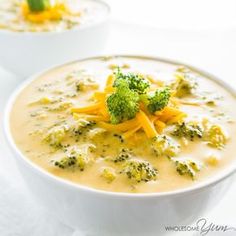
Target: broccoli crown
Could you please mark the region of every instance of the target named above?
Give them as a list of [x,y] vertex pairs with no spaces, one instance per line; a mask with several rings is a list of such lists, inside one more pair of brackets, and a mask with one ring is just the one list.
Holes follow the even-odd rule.
[[171,134],[177,137],[184,137],[192,141],[196,138],[202,138],[203,134],[203,130],[201,126],[198,124],[189,122],[189,123],[184,122],[181,124],[177,125],[175,129]]
[[121,172],[121,173],[125,173],[129,179],[131,179],[137,182],[142,182],[140,181],[146,182],[157,179],[157,175],[158,173],[157,169],[153,167],[150,163],[146,161],[134,160],[130,160],[125,163],[124,168]]
[[177,172],[181,175],[187,175],[191,177],[193,179],[195,178],[196,172],[200,171],[201,167],[201,165],[191,160],[187,160],[173,159],[171,160],[175,162]]
[[154,94],[148,96],[148,103],[147,107],[150,113],[153,113],[162,109],[168,104],[170,96],[170,89],[167,87],[164,88],[156,90]]
[[81,171],[83,171],[86,165],[88,164],[89,160],[87,156],[88,155],[83,155],[80,150],[77,150],[73,149],[67,156],[58,161],[56,161],[55,160],[54,165],[59,167],[60,168],[64,169],[73,168],[77,168]]
[[134,118],[136,114],[139,110],[139,96],[137,92],[131,90],[128,85],[128,81],[123,80],[119,82],[119,86],[118,84],[115,92],[108,97],[107,101],[107,105],[110,116],[111,123],[115,124]]
[[179,145],[173,140],[165,135],[157,135],[152,141],[152,145],[151,143],[152,148],[158,157],[159,156],[165,156],[170,157],[175,156],[178,154],[179,150]]
[[143,94],[147,92],[147,90],[150,86],[150,85],[149,81],[144,78],[140,75],[134,74],[133,73],[123,74],[120,69],[119,67],[115,73],[115,77],[116,77],[115,81],[113,85],[115,87],[119,87],[121,81],[126,81],[128,85],[131,90],[136,92],[139,94]]
[[208,145],[219,149],[223,148],[226,143],[227,139],[227,138],[224,132],[220,126],[218,125],[211,125],[206,132],[204,136],[205,136],[205,140],[207,141]]
[[176,78],[175,82],[173,82],[171,86],[175,91],[175,95],[178,97],[183,97],[192,94],[194,90],[197,86],[197,84],[195,80],[191,74],[189,73],[176,73]]
[[111,123],[116,124],[134,118],[136,114],[139,110],[139,103],[142,102],[147,106],[149,112],[153,113],[164,108],[168,104],[170,96],[170,89],[166,87],[167,88],[158,89],[154,94],[150,95],[147,94],[147,91],[150,86],[150,82],[145,79],[139,75],[132,74],[130,73],[125,75],[121,72],[119,68],[115,74],[115,80],[113,85],[116,89],[115,93],[109,96],[107,100],[107,105],[110,116]]

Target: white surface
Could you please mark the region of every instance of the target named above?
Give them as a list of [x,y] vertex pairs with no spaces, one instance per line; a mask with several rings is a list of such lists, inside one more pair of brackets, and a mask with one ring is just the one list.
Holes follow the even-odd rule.
[[129,21],[129,22],[145,26],[152,26],[160,28],[177,29],[203,29],[236,28],[236,16],[235,12],[236,6],[236,0],[164,0],[104,0],[111,5],[114,18],[121,20],[124,22]]
[[[157,30],[153,28],[147,29],[140,27],[131,27],[115,22],[114,27],[106,52],[148,54],[167,57],[181,60],[202,68],[221,77],[236,88],[236,73],[235,69],[236,53],[236,47],[235,43],[236,37],[236,33],[232,30],[190,32],[186,31]],[[13,236],[17,235],[22,236],[36,236],[73,235],[73,230],[58,222],[54,219],[40,207],[36,205],[27,191],[16,169],[10,154],[4,143],[4,139],[1,132],[0,137],[0,156],[1,160],[0,169],[0,236]],[[236,212],[236,206],[235,202],[236,192],[236,184],[234,183],[229,192],[226,193],[224,198],[215,208],[205,216],[209,221],[218,224],[225,224],[235,226]],[[0,74],[0,109],[1,111],[10,91],[14,88],[17,83],[17,79],[12,76],[2,72]],[[0,120],[2,117],[2,113],[0,113]],[[185,235],[181,232],[180,235]],[[190,233],[185,234],[190,236]],[[78,231],[75,235],[79,234]]]

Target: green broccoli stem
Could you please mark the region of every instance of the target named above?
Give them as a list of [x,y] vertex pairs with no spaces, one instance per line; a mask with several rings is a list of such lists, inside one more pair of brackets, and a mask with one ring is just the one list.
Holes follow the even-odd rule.
[[28,5],[31,12],[38,12],[43,11],[49,7],[50,5],[50,0],[27,0]]

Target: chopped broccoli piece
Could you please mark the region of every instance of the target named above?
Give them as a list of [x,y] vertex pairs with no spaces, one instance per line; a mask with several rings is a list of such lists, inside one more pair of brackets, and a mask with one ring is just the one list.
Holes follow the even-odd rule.
[[179,146],[176,142],[169,137],[165,135],[157,135],[152,141],[151,146],[154,151],[158,157],[163,155],[169,157],[175,156],[178,154],[180,146],[179,148]]
[[204,139],[207,141],[208,145],[219,149],[223,148],[226,143],[227,139],[226,135],[223,130],[219,125],[211,125],[206,131],[204,135]]
[[54,165],[60,167],[58,168],[64,169],[70,167],[75,166],[77,161],[75,156],[67,156],[61,159],[62,160],[56,161],[54,163]]
[[62,142],[66,135],[67,130],[68,132],[68,127],[64,125],[62,126],[57,126],[50,129],[46,135],[43,140],[48,143],[49,143],[49,145],[54,147],[59,148],[62,146],[61,142]]
[[109,96],[107,100],[107,105],[110,116],[111,123],[115,124],[134,118],[136,114],[139,110],[139,94],[129,89],[127,81],[123,80],[119,82],[119,84],[116,89],[116,92]]
[[172,158],[172,160],[175,164],[177,172],[181,175],[187,175],[194,179],[196,175],[196,172],[200,171],[201,167],[201,165],[200,164],[188,159],[186,160],[174,158]]
[[82,155],[81,153],[78,157],[77,155],[77,165],[81,171],[83,171],[85,167],[88,162],[88,158],[87,157]]
[[89,76],[87,77],[81,78],[75,83],[76,91],[79,92],[87,91],[91,89],[97,89],[99,86],[99,84],[94,80],[90,77]]
[[80,145],[78,149],[78,147],[74,148],[75,151],[82,154],[83,155],[87,156],[91,153],[93,153],[96,149],[97,148],[96,145],[95,145],[91,143],[87,143]]
[[116,78],[113,86],[115,87],[119,87],[119,86],[122,81],[126,81],[128,85],[128,86],[131,90],[136,92],[139,94],[143,94],[147,92],[147,90],[150,86],[150,85],[149,81],[145,79],[145,78],[140,75],[134,74],[133,73],[123,74],[120,69],[119,67],[115,73],[114,73]]
[[72,149],[67,156],[58,161],[55,161],[54,164],[60,168],[64,169],[69,168],[77,168],[81,171],[83,171],[84,170],[86,165],[88,164],[89,160],[88,155],[87,155],[80,150],[78,149]]
[[171,88],[175,91],[175,96],[180,97],[180,98],[185,96],[193,94],[193,93],[197,86],[197,84],[195,80],[191,74],[189,73],[176,73],[175,78],[176,76],[176,80],[171,84]]
[[91,126],[95,123],[94,122],[86,120],[86,119],[81,118],[79,119],[78,119],[76,123],[77,123],[77,128],[86,128]]
[[113,168],[105,167],[107,168],[104,168],[101,174],[102,177],[107,180],[108,183],[110,183],[115,180],[116,176],[115,172]]
[[76,121],[72,128],[72,132],[76,135],[80,135],[90,127],[91,127],[96,124],[92,121],[88,121],[84,119],[81,118],[81,119],[76,120]]
[[206,105],[211,106],[216,106],[216,101],[212,99],[208,99],[205,103]]
[[114,163],[118,163],[123,162],[130,158],[132,155],[131,156],[131,151],[128,149],[123,148],[118,155],[118,156],[113,159]]
[[166,88],[158,89],[156,90],[154,94],[148,96],[148,103],[147,107],[150,113],[154,113],[155,112],[163,109],[168,104],[170,96],[170,89],[168,87],[164,87]]
[[122,144],[124,142],[124,138],[121,136],[123,135],[117,134],[116,133],[112,136],[116,137]]
[[194,122],[187,122],[189,123],[184,122],[181,124],[177,124],[175,130],[171,134],[177,137],[184,137],[192,141],[196,138],[202,138],[203,134],[203,128],[198,124]]
[[49,108],[48,110],[53,112],[58,111],[64,111],[71,107],[73,104],[72,102],[68,101],[65,101],[61,102],[57,105]]
[[127,161],[124,165],[124,167],[121,173],[125,173],[129,179],[133,180],[137,182],[142,182],[140,181],[146,182],[157,179],[157,176],[158,172],[156,168],[152,166],[149,162],[146,161],[134,160],[135,159]]
[[94,128],[88,131],[90,132],[87,133],[87,137],[91,139],[95,139],[96,137],[100,137],[106,133],[107,131],[106,129],[100,128]]
[[31,12],[38,12],[43,11],[50,6],[50,1],[48,0],[27,0],[28,5]]

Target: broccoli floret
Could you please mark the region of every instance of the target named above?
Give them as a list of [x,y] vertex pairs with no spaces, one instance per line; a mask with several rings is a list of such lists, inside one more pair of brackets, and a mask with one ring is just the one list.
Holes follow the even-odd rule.
[[177,124],[175,130],[171,134],[177,137],[184,137],[192,141],[196,138],[202,138],[203,134],[203,128],[198,124],[194,122],[187,122],[189,123],[184,122],[181,124]]
[[163,109],[168,104],[170,96],[170,89],[167,87],[164,88],[156,90],[154,94],[148,96],[148,103],[147,107],[150,113],[154,113],[155,112]]
[[157,135],[152,141],[151,146],[154,151],[158,157],[163,155],[168,157],[172,157],[177,155],[179,151],[180,147],[176,142],[169,137],[165,135]]
[[54,164],[60,168],[64,169],[69,168],[77,168],[81,171],[83,171],[86,165],[88,164],[89,160],[88,155],[84,154],[81,150],[72,149],[70,153],[65,157],[58,161],[55,161]]
[[138,94],[142,94],[146,93],[150,85],[149,81],[145,79],[145,78],[140,75],[134,74],[133,73],[123,74],[120,69],[119,67],[115,73],[114,73],[116,78],[113,86],[115,87],[119,87],[119,86],[122,81],[126,81],[128,85],[131,90],[137,92]]
[[123,162],[129,159],[130,159],[130,158],[132,155],[131,151],[128,149],[123,148],[118,155],[118,156],[113,159],[114,163],[118,163]]
[[123,80],[119,82],[119,86],[117,86],[116,91],[116,92],[109,96],[107,100],[107,105],[110,116],[111,123],[115,124],[134,118],[136,114],[139,110],[139,97],[138,93],[133,91],[129,89],[127,81]]
[[67,130],[68,132],[68,127],[66,126],[56,126],[49,130],[45,137],[44,137],[43,141],[47,142],[51,146],[52,146],[56,148],[60,148],[62,146],[61,142],[62,142],[66,135]]
[[223,148],[227,141],[227,138],[225,133],[222,128],[218,125],[211,125],[206,131],[204,135],[204,139],[206,140],[208,145],[219,149]]
[[194,179],[196,175],[196,172],[200,171],[201,167],[201,165],[200,164],[195,162],[192,160],[187,159],[187,160],[172,158],[172,160],[175,164],[177,172],[181,175],[187,175]]
[[189,73],[176,73],[175,78],[176,76],[176,80],[171,84],[171,88],[175,91],[175,96],[180,97],[180,98],[185,96],[193,94],[193,93],[197,86],[197,84],[195,80],[191,74]]
[[133,180],[136,182],[142,182],[140,181],[146,182],[157,179],[157,176],[158,172],[156,168],[152,166],[149,162],[145,161],[135,160],[128,160],[124,165],[124,167],[121,173],[125,173],[129,179]]
[[108,183],[110,183],[115,180],[116,176],[116,174],[113,168],[107,167],[103,169],[101,175],[104,179],[106,179]]

